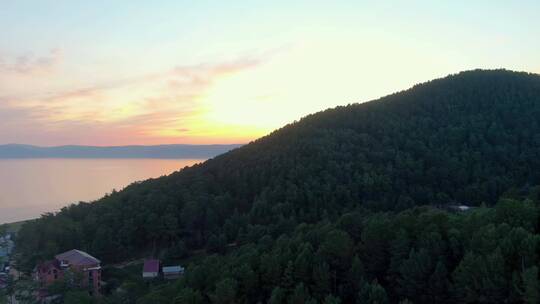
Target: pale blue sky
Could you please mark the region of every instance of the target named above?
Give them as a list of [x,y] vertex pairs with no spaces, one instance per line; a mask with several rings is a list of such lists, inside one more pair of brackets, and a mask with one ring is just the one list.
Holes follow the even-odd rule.
[[503,68],[540,73],[540,1],[347,1],[42,1],[0,0],[0,119],[0,143],[17,142],[47,145],[66,144],[111,144],[217,142],[246,142],[309,113],[338,105],[369,100],[433,78],[472,68]]

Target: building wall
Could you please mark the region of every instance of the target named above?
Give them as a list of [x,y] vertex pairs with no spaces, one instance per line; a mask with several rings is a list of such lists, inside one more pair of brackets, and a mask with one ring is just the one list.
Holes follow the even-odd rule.
[[[71,271],[77,274],[75,276],[80,276],[81,280],[80,284],[84,287],[88,287],[93,295],[98,295],[101,287],[101,270],[97,269],[86,271],[81,267],[72,265],[66,270],[57,269],[54,267],[50,267],[41,271],[38,270],[37,277],[38,281],[44,286],[48,286],[56,281],[65,278],[65,271]],[[87,268],[98,267],[100,266],[97,264]]]
[[158,273],[156,272],[143,272],[143,278],[154,278],[158,276]]
[[181,277],[181,274],[178,272],[174,273],[164,273],[164,278],[167,279],[177,279]]
[[89,285],[93,291],[94,296],[95,295],[99,295],[100,294],[101,282],[101,271],[100,269],[98,270],[93,270],[87,271],[86,279],[87,281],[87,286]]
[[62,279],[64,275],[63,271],[58,269],[54,267],[47,267],[49,268],[39,270],[38,277],[39,281],[44,285],[47,286],[53,283],[58,280]]
[[80,274],[82,278],[81,285],[84,287],[88,287],[91,292],[95,295],[99,295],[99,291],[101,286],[101,269],[86,270],[84,269],[99,267],[99,264],[92,265],[87,265],[83,267],[75,265],[70,266],[70,269],[76,271]]

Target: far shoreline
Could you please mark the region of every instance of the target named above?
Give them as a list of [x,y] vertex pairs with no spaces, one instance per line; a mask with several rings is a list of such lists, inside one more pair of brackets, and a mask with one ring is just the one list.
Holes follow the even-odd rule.
[[31,218],[33,219],[22,220],[13,222],[9,222],[0,224],[0,226],[5,225],[7,228],[7,232],[17,234],[20,229],[24,223],[31,221],[38,219],[39,218]]

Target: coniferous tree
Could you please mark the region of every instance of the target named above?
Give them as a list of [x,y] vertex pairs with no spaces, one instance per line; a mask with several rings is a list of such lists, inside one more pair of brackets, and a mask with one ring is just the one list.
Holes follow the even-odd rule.
[[523,285],[523,302],[529,304],[540,303],[540,283],[538,275],[538,266],[532,266],[524,271],[522,275]]
[[286,293],[284,289],[278,286],[273,289],[269,300],[268,303],[269,304],[281,304],[285,303],[286,295]]

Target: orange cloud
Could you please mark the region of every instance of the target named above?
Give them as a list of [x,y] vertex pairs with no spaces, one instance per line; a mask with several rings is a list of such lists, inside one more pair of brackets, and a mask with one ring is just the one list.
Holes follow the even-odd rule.
[[[222,133],[220,139],[204,120],[203,113],[207,110],[200,100],[214,83],[224,77],[255,67],[265,61],[250,59],[239,59],[228,62],[178,66],[164,71],[126,79],[119,79],[105,83],[51,92],[36,93],[32,96],[13,96],[0,98],[0,112],[13,113],[13,118],[10,123],[0,123],[6,132],[0,132],[0,141],[6,141],[7,133],[17,131],[17,141],[32,143],[38,143],[36,134],[40,134],[47,142],[93,144],[101,143],[106,144],[158,143],[175,142],[224,142]],[[25,63],[20,65],[20,71],[31,71],[30,64]],[[48,61],[44,60],[39,63],[44,65]]]

